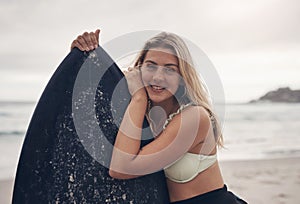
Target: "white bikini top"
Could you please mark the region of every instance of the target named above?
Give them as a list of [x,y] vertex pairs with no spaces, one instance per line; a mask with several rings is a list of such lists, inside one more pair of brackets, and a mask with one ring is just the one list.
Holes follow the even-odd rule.
[[[167,178],[175,182],[179,183],[183,183],[188,182],[192,180],[201,172],[202,172],[214,164],[217,160],[217,156],[216,154],[212,155],[206,155],[198,154],[187,152],[173,163],[164,168],[164,171]],[[192,103],[189,104],[180,106],[180,107],[177,112],[174,113],[169,116],[165,123],[163,127],[164,130],[174,116],[178,114],[187,107],[193,104],[190,104]]]

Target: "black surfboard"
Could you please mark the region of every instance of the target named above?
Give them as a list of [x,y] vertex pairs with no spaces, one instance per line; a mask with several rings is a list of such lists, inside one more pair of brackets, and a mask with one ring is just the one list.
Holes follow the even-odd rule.
[[[48,83],[36,107],[27,131],[20,156],[14,187],[12,203],[136,203],[140,204],[153,203],[169,203],[167,188],[163,171],[161,171],[134,179],[124,180],[113,179],[108,174],[108,168],[113,144],[123,115],[130,100],[130,96],[124,75],[103,48],[99,47],[94,51],[88,53],[80,51],[76,48],[72,50],[59,66]],[[153,139],[152,134],[145,119],[141,147]]]

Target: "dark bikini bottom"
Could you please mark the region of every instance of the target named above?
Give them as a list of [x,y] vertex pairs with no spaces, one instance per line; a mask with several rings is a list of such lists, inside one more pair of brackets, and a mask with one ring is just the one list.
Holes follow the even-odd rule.
[[227,190],[227,186],[225,184],[224,187],[219,189],[214,190],[200,195],[184,200],[175,202],[172,202],[172,204],[246,204],[248,203],[239,198],[231,192]]

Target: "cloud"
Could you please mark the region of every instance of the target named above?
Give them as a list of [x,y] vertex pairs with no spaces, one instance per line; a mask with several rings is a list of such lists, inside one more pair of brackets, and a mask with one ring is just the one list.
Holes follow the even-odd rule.
[[156,29],[169,30],[185,36],[206,46],[216,52],[221,51],[234,51],[259,48],[275,43],[300,43],[300,28],[297,23],[300,16],[300,2],[293,0],[282,1],[278,0],[252,1],[241,1],[237,0],[223,1],[199,1],[191,3],[191,1],[158,1],[144,2],[136,0],[126,1],[85,1],[81,0],[77,1],[34,1],[30,0],[16,3],[1,2],[1,25],[2,29],[1,52],[12,49],[17,45],[39,50],[45,46],[57,45],[58,48],[67,47],[68,43],[81,32],[102,27],[104,40],[109,40],[118,35],[128,32],[144,29]]
[[[51,75],[64,56],[68,53],[71,41],[84,31],[90,31],[99,27],[102,29],[101,36],[102,42],[106,42],[122,34],[140,30],[153,29],[174,32],[191,40],[206,52],[214,61],[218,69],[226,70],[226,75],[235,75],[234,70],[229,68],[234,66],[234,62],[238,58],[243,69],[252,71],[249,65],[253,59],[249,58],[249,54],[267,58],[268,64],[260,64],[270,69],[278,63],[275,59],[284,53],[293,53],[289,59],[290,66],[285,69],[294,69],[299,65],[297,61],[300,50],[300,28],[297,23],[300,16],[300,2],[296,0],[288,0],[284,1],[278,0],[247,0],[243,1],[237,0],[219,1],[215,0],[207,1],[203,0],[195,1],[181,1],[167,0],[163,1],[155,0],[151,1],[129,0],[125,1],[83,0],[73,1],[69,0],[37,1],[30,0],[16,1],[6,1],[0,1],[0,24],[1,28],[0,49],[0,70],[26,70],[30,73],[38,72],[44,75],[39,79],[44,79]],[[229,60],[221,60],[230,55]],[[5,76],[0,76],[0,81]],[[1,92],[0,98],[4,96]],[[284,59],[279,63],[284,63]]]

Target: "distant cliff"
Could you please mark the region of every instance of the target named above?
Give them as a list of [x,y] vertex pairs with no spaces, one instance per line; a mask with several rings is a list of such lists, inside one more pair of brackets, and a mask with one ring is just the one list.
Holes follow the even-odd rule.
[[292,90],[288,87],[283,87],[285,88],[280,88],[274,91],[271,91],[267,93],[261,97],[259,99],[250,101],[250,103],[261,102],[275,102],[294,103],[300,103],[300,90]]

